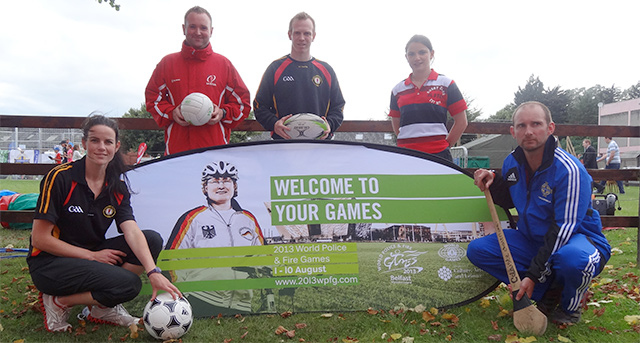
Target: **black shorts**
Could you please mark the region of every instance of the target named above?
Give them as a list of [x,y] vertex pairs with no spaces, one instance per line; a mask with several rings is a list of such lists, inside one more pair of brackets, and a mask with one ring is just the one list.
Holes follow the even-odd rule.
[[[61,296],[70,295],[89,291],[95,300],[105,306],[111,307],[131,300],[139,294],[142,284],[139,276],[123,268],[119,265],[112,265],[83,259],[45,255],[28,259],[31,276],[36,287],[45,294]],[[123,235],[107,239],[101,246],[94,250],[111,249],[122,251],[127,254],[123,259],[123,263],[129,263],[137,265],[141,264],[126,242]],[[150,230],[143,230],[153,258],[156,262],[163,245],[162,238],[157,232]]]

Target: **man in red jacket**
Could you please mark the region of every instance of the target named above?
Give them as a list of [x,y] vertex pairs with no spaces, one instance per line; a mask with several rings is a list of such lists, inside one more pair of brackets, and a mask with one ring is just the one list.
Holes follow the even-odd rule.
[[[156,67],[146,88],[145,94],[147,111],[151,113],[157,124],[165,130],[165,155],[192,149],[221,145],[229,143],[231,130],[246,118],[250,111],[250,98],[249,91],[235,68],[227,58],[213,51],[209,41],[213,30],[211,15],[203,7],[195,6],[187,11],[183,28],[185,38],[181,51],[165,56]],[[185,97],[194,92],[206,94],[214,104],[214,108],[211,119],[207,124],[200,126],[190,125],[184,118],[180,110],[180,104]]]

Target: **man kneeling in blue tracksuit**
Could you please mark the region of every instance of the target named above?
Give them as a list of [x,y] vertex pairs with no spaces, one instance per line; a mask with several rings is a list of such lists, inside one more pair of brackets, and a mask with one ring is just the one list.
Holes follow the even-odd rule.
[[[538,308],[555,322],[566,324],[579,322],[584,304],[584,297],[592,279],[600,273],[610,256],[611,247],[603,234],[599,213],[591,207],[591,177],[578,159],[559,147],[553,134],[555,127],[549,110],[544,104],[532,101],[521,104],[515,111],[510,132],[519,145],[503,162],[502,177],[484,169],[477,170],[474,175],[475,184],[483,191],[488,187],[497,204],[506,209],[516,207],[519,218],[516,230],[505,230],[505,235],[515,263],[522,280],[520,290],[516,297],[518,301],[525,293],[537,303]],[[492,234],[473,241],[469,244],[467,254],[472,263],[505,283],[509,283],[496,234]]]

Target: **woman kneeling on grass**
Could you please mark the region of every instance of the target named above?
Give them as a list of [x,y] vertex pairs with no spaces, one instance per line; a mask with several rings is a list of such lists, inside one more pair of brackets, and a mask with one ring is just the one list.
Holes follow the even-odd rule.
[[[150,230],[141,231],[134,218],[130,202],[130,195],[127,183],[121,178],[125,169],[124,161],[119,153],[118,129],[116,121],[101,115],[90,115],[84,123],[82,143],[86,150],[86,156],[77,161],[60,165],[50,171],[42,181],[32,230],[30,251],[27,260],[34,284],[41,292],[40,301],[44,316],[45,327],[49,331],[71,331],[71,326],[67,321],[73,305],[87,305],[83,312],[93,322],[125,326],[138,323],[139,319],[130,315],[121,304],[131,300],[137,296],[142,286],[139,274],[146,271],[153,290],[152,299],[160,289],[169,292],[174,298],[182,296],[179,290],[161,274],[155,263],[163,245],[161,236],[157,232]],[[115,219],[120,235],[106,240],[105,233]]]

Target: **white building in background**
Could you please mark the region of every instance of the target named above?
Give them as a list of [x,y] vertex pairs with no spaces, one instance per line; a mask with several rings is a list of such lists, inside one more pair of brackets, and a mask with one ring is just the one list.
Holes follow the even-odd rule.
[[[605,104],[599,107],[599,112],[598,125],[604,125],[635,126],[640,126],[640,98],[620,102]],[[620,149],[621,161],[621,168],[639,167],[640,143],[640,138],[634,137],[615,137],[614,135],[613,139],[618,145]],[[607,149],[607,145],[603,137],[598,137],[598,154],[605,154]],[[604,162],[599,163],[600,168],[604,168]]]

